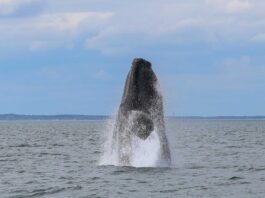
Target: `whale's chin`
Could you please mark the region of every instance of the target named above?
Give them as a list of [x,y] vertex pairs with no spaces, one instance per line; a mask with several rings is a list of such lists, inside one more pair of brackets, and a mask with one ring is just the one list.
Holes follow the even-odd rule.
[[143,140],[147,139],[154,129],[154,124],[152,120],[150,115],[146,113],[142,112],[144,111],[133,110],[131,113],[132,119],[132,133],[138,137]]

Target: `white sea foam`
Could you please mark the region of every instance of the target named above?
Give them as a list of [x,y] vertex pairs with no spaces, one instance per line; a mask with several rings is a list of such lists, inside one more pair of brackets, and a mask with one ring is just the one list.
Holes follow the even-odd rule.
[[107,122],[104,135],[103,155],[101,157],[99,164],[102,165],[113,165],[117,166],[118,164],[118,153],[117,148],[114,148],[112,147],[113,143],[113,133],[114,129],[115,121],[116,120],[112,119]]
[[119,148],[117,144],[115,143],[115,139],[113,138],[113,134],[115,122],[114,120],[110,120],[106,126],[104,149],[103,155],[100,160],[100,165],[110,165],[121,166],[126,165],[119,162],[119,150],[117,149],[122,149],[127,150],[130,155],[130,166],[137,167],[152,167],[163,166],[163,162],[161,160],[161,151],[159,138],[156,129],[153,131],[147,139],[143,140],[135,136],[131,137],[131,144],[126,146],[126,148]]
[[150,167],[159,166],[160,146],[159,138],[155,130],[150,135],[146,140],[141,140],[140,138],[136,137],[133,139],[132,149],[133,147],[133,153],[132,158],[131,165],[135,167]]

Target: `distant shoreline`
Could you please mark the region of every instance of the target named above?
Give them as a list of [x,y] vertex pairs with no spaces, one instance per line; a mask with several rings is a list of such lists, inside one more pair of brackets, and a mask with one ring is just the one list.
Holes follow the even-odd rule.
[[[9,120],[104,120],[112,118],[114,116],[100,115],[73,115],[69,114],[65,115],[64,114],[60,115],[32,115],[12,114],[0,114],[0,120],[8,121]],[[265,120],[265,116],[166,116],[166,118],[173,119],[186,119],[205,120]]]
[[104,120],[110,118],[110,116],[94,115],[62,115],[31,115],[13,114],[0,114],[0,120]]

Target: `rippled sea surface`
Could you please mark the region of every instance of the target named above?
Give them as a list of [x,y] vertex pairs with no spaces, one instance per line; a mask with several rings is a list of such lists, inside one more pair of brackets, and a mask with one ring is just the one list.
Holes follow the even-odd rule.
[[169,119],[167,123],[167,131],[174,160],[173,166],[169,168],[145,168],[102,166],[98,166],[102,150],[107,121],[0,121],[0,197],[51,197],[61,198],[76,197],[156,197],[161,198],[166,197],[241,197],[265,198],[265,120],[185,120]]

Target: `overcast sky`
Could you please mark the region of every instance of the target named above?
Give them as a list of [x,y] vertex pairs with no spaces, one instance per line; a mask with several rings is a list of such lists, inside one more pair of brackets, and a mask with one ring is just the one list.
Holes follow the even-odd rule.
[[166,114],[182,116],[195,115],[209,116],[220,115],[265,115],[265,1],[259,0],[145,0],[138,1],[118,0],[113,1],[105,0],[0,0],[0,113],[47,114],[113,114],[119,105],[126,76],[134,57],[142,57],[152,62],[154,70],[157,74],[164,94]]

